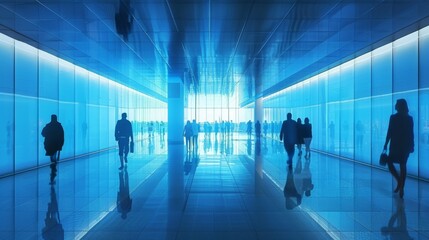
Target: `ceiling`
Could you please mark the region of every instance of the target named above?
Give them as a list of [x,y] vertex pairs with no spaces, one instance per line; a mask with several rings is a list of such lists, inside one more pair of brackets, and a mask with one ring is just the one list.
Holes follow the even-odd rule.
[[[19,39],[90,70],[163,100],[167,97],[167,83],[169,77],[181,77],[191,93],[231,95],[238,91],[242,105],[255,99],[255,88],[261,89],[260,95],[268,95],[325,69],[371,49],[380,43],[415,30],[425,24],[429,15],[429,1],[423,0],[394,1],[372,0],[294,0],[123,0],[121,8],[119,0],[1,0],[0,5],[0,31],[15,38]],[[125,13],[125,20],[132,21],[129,35],[118,34],[114,14]]]

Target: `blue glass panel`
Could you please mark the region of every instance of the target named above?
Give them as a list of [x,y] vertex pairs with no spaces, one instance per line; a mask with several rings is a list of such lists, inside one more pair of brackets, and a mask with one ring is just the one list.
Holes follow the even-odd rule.
[[367,98],[362,98],[355,101],[354,115],[355,121],[355,145],[354,143],[355,158],[357,161],[361,161],[367,163],[371,163],[371,132],[372,128],[371,115],[371,99]]
[[339,132],[340,130],[340,145],[339,143],[340,151],[340,155],[348,158],[353,159],[354,157],[354,101],[345,101],[340,104],[341,111],[340,112],[340,127]]
[[372,116],[371,134],[372,164],[377,165],[379,161],[379,157],[383,149],[386,137],[390,116],[392,113],[392,96],[390,95],[379,97],[375,97],[372,99],[371,118]]
[[15,53],[15,93],[21,95],[28,96],[37,97],[38,87],[37,75],[38,69],[38,58],[36,49],[20,42],[16,42],[15,45],[16,46]]
[[375,96],[383,94],[390,94],[392,91],[392,44],[388,44],[384,46],[377,49],[372,52],[372,80],[371,84],[372,88],[372,95]]
[[44,149],[38,147],[38,140],[41,133],[38,128],[37,117],[37,99],[33,97],[26,97],[17,95],[15,98],[15,171],[23,170],[32,167],[37,166],[37,161],[38,151],[44,151]]
[[14,40],[2,34],[0,34],[0,70],[2,79],[0,82],[0,92],[7,93],[13,93],[14,91],[14,83],[13,79],[14,75],[13,69],[14,71]]
[[418,140],[419,149],[418,153],[419,165],[419,176],[424,178],[429,179],[429,161],[426,160],[429,159],[429,68],[427,67],[429,64],[429,54],[427,54],[429,51],[429,26],[419,31],[419,73],[420,71],[419,85],[421,89],[419,93],[419,125],[418,132],[417,136],[419,141]]
[[2,116],[0,119],[0,128],[2,133],[4,133],[0,135],[0,156],[2,156],[2,160],[0,162],[0,175],[7,173],[11,173],[13,170],[13,160],[14,152],[13,154],[14,145],[13,147],[14,141],[14,97],[11,95],[0,92],[0,105]]
[[46,53],[39,51],[38,73],[39,79],[38,78],[39,90],[39,98],[45,98],[53,100],[58,100],[58,58]]
[[[51,119],[51,115],[54,114],[58,116],[58,58],[46,53],[39,51],[38,66],[38,76],[39,96],[38,121],[40,131]],[[44,147],[44,140],[43,136],[39,135],[39,164],[42,164],[50,162],[49,157],[45,156]],[[61,118],[58,118],[58,121],[61,122]]]
[[1,75],[0,86],[0,108],[3,116],[0,119],[0,131],[5,134],[0,134],[0,155],[3,159],[0,163],[0,175],[7,173],[11,173],[13,170],[13,154],[14,132],[14,98],[12,94],[14,90],[14,74],[13,70],[14,60],[14,44],[13,40],[1,34],[0,35],[0,71]]
[[75,154],[77,155],[87,153],[89,148],[88,146],[89,144],[89,125],[87,109],[88,99],[88,71],[75,67],[75,86],[79,91],[75,91],[75,103],[76,101],[75,110]]
[[64,61],[60,61],[59,68],[59,118],[61,121],[65,134],[65,141],[62,152],[62,158],[65,158],[74,156],[75,150],[75,128],[80,126],[75,126],[75,100],[75,90],[74,69],[73,65]]
[[355,99],[357,99],[371,96],[371,56],[370,54],[366,54],[362,56],[355,59],[355,74],[354,91],[354,95]]
[[90,91],[88,92],[89,100],[87,116],[89,129],[88,130],[89,150],[90,152],[100,150],[100,131],[99,98],[99,76],[94,74],[90,74],[88,84]]
[[[37,63],[38,59],[37,54],[37,50],[25,44],[16,41],[15,58],[15,90],[17,94],[15,98],[15,171],[23,170],[30,167],[37,166],[38,146],[38,141],[40,134],[38,127],[37,114],[38,102],[36,97],[37,95]],[[43,147],[40,151],[44,151]]]
[[418,88],[418,32],[416,32],[397,40],[393,44],[393,91],[397,92],[416,89]]
[[429,179],[429,161],[426,160],[429,159],[429,90],[427,89],[420,92],[419,99],[419,115],[418,134],[416,134],[415,138],[419,141],[414,143],[418,145],[419,150],[414,153],[415,155],[418,154],[419,164],[419,175],[424,178]]

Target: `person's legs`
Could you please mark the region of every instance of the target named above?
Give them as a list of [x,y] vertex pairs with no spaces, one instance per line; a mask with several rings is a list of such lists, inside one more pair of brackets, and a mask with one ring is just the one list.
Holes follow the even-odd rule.
[[309,157],[310,155],[310,145],[312,138],[304,138],[304,141],[306,153],[305,157]]
[[186,137],[186,145],[188,153],[190,150],[191,152],[191,141],[190,137]]
[[286,144],[285,147],[288,157],[288,161],[287,162],[288,164],[292,164],[292,160],[294,155],[295,149],[295,148],[294,144]]
[[124,140],[124,158],[126,164],[127,162],[127,158],[129,151],[129,140],[128,138]]
[[398,185],[400,185],[399,193],[400,197],[403,198],[404,193],[404,189],[405,183],[407,172],[406,163],[400,163],[400,177],[399,175],[400,184],[398,182]]
[[394,192],[398,192],[401,187],[401,183],[399,175],[397,172],[396,168],[394,167],[393,162],[394,161],[390,160],[387,162],[388,168],[390,172],[397,182],[397,186],[394,191]]
[[124,139],[119,139],[118,142],[119,151],[120,161],[121,167],[120,165],[119,170],[122,170],[124,166],[124,162],[122,161],[124,161],[123,157],[124,153],[125,145]]

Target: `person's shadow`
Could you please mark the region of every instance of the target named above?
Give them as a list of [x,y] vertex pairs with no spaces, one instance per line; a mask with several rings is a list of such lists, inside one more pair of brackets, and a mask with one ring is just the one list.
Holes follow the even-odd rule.
[[123,219],[127,219],[127,214],[131,211],[132,205],[132,199],[130,198],[129,189],[129,180],[128,173],[126,168],[124,168],[124,170],[119,172],[119,190],[117,196],[117,209]]
[[394,239],[409,240],[413,239],[409,234],[407,228],[407,220],[406,216],[404,203],[403,199],[399,198],[394,198],[394,199],[396,206],[396,211],[392,213],[392,215],[389,220],[386,227],[381,227],[381,234],[385,237],[389,237],[389,239]]
[[252,143],[250,138],[248,138],[247,141],[247,153],[249,156],[252,155],[252,146],[251,145]]
[[293,170],[291,165],[289,165],[287,173],[287,177],[283,192],[284,192],[285,201],[285,205],[286,209],[292,209],[300,205],[302,201],[302,195],[298,193],[298,192],[295,185],[294,178]]
[[217,153],[218,151],[218,147],[219,145],[217,137],[215,138],[214,147],[214,152]]
[[55,179],[57,175],[57,162],[51,162],[50,167],[51,170],[50,175],[50,180],[49,184],[51,185],[55,185],[56,182]]
[[190,172],[192,168],[191,155],[191,154],[189,151],[186,156],[186,159],[184,163],[184,171],[185,175],[189,175]]
[[309,158],[305,160],[304,167],[302,171],[303,179],[303,190],[305,194],[305,196],[309,197],[311,196],[311,192],[314,188],[314,185],[312,181],[312,175],[310,169],[310,160]]
[[55,188],[53,184],[50,187],[50,201],[48,204],[48,208],[45,219],[45,227],[43,227],[42,231],[42,235],[43,239],[51,240],[52,239],[60,240],[64,239],[64,230],[60,220],[60,217],[58,209],[58,205]]

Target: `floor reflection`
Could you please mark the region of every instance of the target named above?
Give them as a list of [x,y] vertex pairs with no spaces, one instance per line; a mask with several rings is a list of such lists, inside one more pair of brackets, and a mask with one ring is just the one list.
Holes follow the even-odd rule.
[[125,167],[124,170],[119,172],[119,188],[117,196],[117,209],[120,214],[122,219],[126,219],[127,218],[127,214],[131,211],[132,205],[132,199],[130,198],[129,185],[129,179],[128,174],[127,167]]
[[381,228],[381,235],[389,239],[394,239],[409,240],[413,239],[409,234],[407,227],[407,218],[406,216],[404,200],[398,197],[396,197],[392,200],[395,202],[395,206],[396,208],[389,220],[387,224],[388,225]]
[[287,177],[283,192],[284,192],[285,201],[285,205],[286,209],[292,209],[300,205],[302,201],[302,196],[298,191],[295,184],[294,173],[291,165],[289,165],[287,172]]
[[[49,240],[53,239],[57,240],[61,240],[64,239],[64,231],[63,227],[61,223],[58,205],[57,197],[55,189],[55,184],[50,184],[50,202],[48,203],[48,207],[44,221],[45,225],[42,230],[42,235],[43,239]],[[52,171],[51,173],[51,178],[52,176]]]

